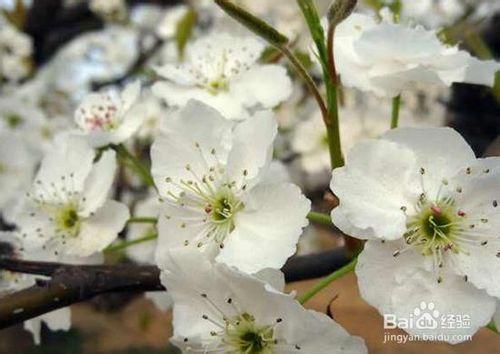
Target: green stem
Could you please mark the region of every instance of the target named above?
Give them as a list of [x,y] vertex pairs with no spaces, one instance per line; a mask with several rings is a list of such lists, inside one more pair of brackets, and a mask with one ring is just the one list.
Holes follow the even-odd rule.
[[307,292],[299,297],[298,296],[298,300],[302,305],[308,301],[335,280],[338,279],[354,270],[357,262],[357,258],[354,258],[350,263],[332,273],[328,276],[321,280]]
[[108,246],[104,251],[106,253],[110,253],[122,250],[134,245],[153,240],[157,239],[158,236],[157,233],[150,233],[145,236],[134,240],[124,241],[121,242],[113,245]]
[[151,217],[132,217],[126,222],[129,223],[150,223],[154,224],[157,222],[157,218]]
[[392,110],[391,125],[391,129],[397,128],[399,123],[399,117],[401,102],[401,95],[398,95],[392,99]]
[[498,329],[493,321],[489,323],[486,327],[492,331],[498,334],[499,334],[499,333]]
[[493,53],[487,44],[479,34],[476,31],[470,30],[466,32],[464,39],[467,45],[470,49],[474,55],[476,55],[479,59],[486,60],[493,59],[494,57]]
[[290,51],[288,47],[285,46],[276,48],[279,50],[285,55],[296,72],[303,80],[311,93],[317,102],[321,111],[324,120],[327,122],[329,118],[328,110],[320,93],[314,81],[302,64],[294,54]]
[[333,226],[330,215],[325,214],[316,212],[312,212],[308,213],[307,217],[311,222],[324,225],[327,226]]
[[155,186],[154,181],[148,168],[141,163],[133,154],[131,154],[123,144],[119,144],[121,145],[113,146],[118,155],[127,165],[131,169],[137,174],[146,185],[151,186]]

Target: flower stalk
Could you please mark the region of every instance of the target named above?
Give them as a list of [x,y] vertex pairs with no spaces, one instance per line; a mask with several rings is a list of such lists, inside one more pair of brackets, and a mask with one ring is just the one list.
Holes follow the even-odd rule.
[[148,186],[155,186],[154,181],[148,168],[140,161],[122,144],[113,147],[114,149],[125,164],[138,175],[143,182]]
[[154,240],[158,238],[158,234],[155,232],[151,232],[153,233],[149,233],[142,237],[137,239],[125,241],[112,245],[108,246],[104,251],[106,253],[111,253],[123,250],[131,246]]
[[153,217],[132,217],[126,222],[129,223],[147,223],[156,224],[157,222],[157,218]]
[[335,280],[338,279],[354,270],[357,262],[357,258],[354,258],[352,261],[343,267],[335,271],[320,281],[308,291],[296,299],[302,304],[304,304],[329,285]]
[[391,129],[397,128],[399,124],[400,109],[401,103],[401,95],[398,95],[392,99],[392,107],[391,126],[390,124]]

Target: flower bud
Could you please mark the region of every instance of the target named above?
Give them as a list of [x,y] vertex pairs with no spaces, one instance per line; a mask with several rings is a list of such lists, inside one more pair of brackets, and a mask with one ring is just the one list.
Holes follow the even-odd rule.
[[268,24],[240,7],[227,0],[214,0],[219,7],[230,16],[239,22],[253,32],[263,38],[271,44],[277,47],[282,47],[288,43],[288,38],[284,35]]
[[330,26],[336,26],[347,18],[353,11],[357,4],[357,0],[335,0],[330,6],[328,10],[327,17]]

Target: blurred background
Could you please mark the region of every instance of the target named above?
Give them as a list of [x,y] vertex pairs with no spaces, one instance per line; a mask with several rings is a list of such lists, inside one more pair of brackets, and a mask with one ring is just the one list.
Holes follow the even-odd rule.
[[[33,48],[26,58],[25,72],[11,78],[4,72],[2,97],[18,91],[36,100],[37,109],[42,110],[47,122],[28,129],[39,129],[48,140],[60,129],[65,129],[71,123],[74,107],[85,93],[108,86],[119,85],[137,75],[147,82],[155,79],[151,66],[179,59],[178,45],[190,39],[183,37],[187,9],[196,13],[195,32],[199,35],[211,30],[222,30],[234,25],[225,22],[209,0],[178,1],[174,0],[125,1],[34,0],[30,1],[0,0],[3,16],[0,26],[15,24],[19,31],[31,39]],[[136,354],[177,353],[168,343],[171,332],[171,314],[160,310],[141,294],[110,294],[72,307],[72,329],[68,332],[52,332],[42,327],[42,346],[34,346],[31,335],[23,330],[22,325],[0,331],[0,354]],[[446,125],[454,127],[468,140],[478,156],[500,156],[500,98],[489,88],[456,83],[449,89],[416,88],[404,94],[401,118],[403,125]],[[306,305],[322,312],[328,312],[351,333],[364,337],[371,353],[461,353],[488,354],[500,352],[500,337],[484,328],[470,342],[454,346],[436,343],[383,343],[382,317],[362,300],[357,289],[355,276],[351,274],[337,281]],[[303,150],[300,142],[312,138],[300,132],[315,131],[317,112],[298,84],[294,96],[276,111],[280,126],[280,135],[276,147],[275,157],[282,161],[291,179],[303,187],[318,211],[328,211],[336,204],[333,196],[325,195],[329,178],[328,161],[324,164],[325,145]],[[403,15],[411,23],[439,29],[443,40],[460,46],[483,59],[498,58],[500,54],[500,1],[457,1],[453,11],[438,7],[432,16],[415,5],[419,0],[402,0]],[[346,149],[361,138],[379,135],[389,124],[390,104],[350,90],[344,90],[342,96],[341,114],[350,118],[341,125]],[[318,74],[308,55],[309,41],[296,3],[292,0],[240,0],[242,4],[270,22],[295,40],[297,53],[301,55],[313,74]],[[342,247],[345,241],[341,235],[322,228],[312,226],[307,229],[299,248],[300,255]],[[357,11],[373,11],[394,1],[360,0]],[[105,256],[108,263],[137,261],[130,251]],[[146,155],[152,135],[145,126],[144,140],[136,143],[135,150]],[[289,283],[288,290],[302,292],[313,284],[314,280]],[[318,0],[318,7],[323,11],[328,7],[329,1]],[[6,110],[6,102],[0,97],[0,117]],[[136,198],[120,190],[121,198]],[[441,3],[430,0],[421,3]]]

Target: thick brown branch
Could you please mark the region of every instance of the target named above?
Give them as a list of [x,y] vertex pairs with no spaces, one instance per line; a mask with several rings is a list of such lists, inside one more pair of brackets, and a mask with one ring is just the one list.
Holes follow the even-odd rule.
[[[0,269],[43,276],[50,276],[52,279],[32,287],[6,296],[0,299],[0,329],[10,326],[72,304],[84,301],[105,293],[116,292],[131,292],[160,291],[165,290],[160,281],[159,276],[160,272],[158,268],[154,266],[126,265],[73,265],[54,263],[25,261],[12,259],[0,258]],[[283,268],[287,282],[320,277],[326,275],[343,266],[349,261],[349,257],[345,250],[341,249],[334,250],[312,255],[292,257]]]
[[127,265],[105,266],[81,266],[51,263],[22,261],[9,259],[0,259],[0,269],[53,277],[48,282],[8,295],[0,300],[0,329],[72,304],[90,299],[98,295],[110,292],[133,291],[154,291],[165,290],[159,280],[159,269],[154,266],[135,266]]

